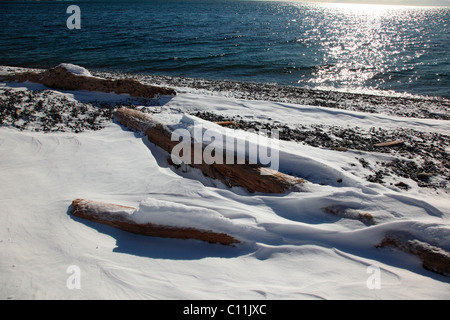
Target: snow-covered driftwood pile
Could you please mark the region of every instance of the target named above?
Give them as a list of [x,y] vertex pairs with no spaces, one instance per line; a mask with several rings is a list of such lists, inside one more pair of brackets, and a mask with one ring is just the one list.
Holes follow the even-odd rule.
[[[175,224],[160,224],[155,212],[145,212],[150,218],[140,221],[139,216],[139,211],[134,208],[115,204],[105,203],[82,199],[77,199],[72,202],[71,214],[75,216],[115,227],[125,231],[148,236],[187,239],[195,239],[218,244],[230,245],[241,242],[234,237],[224,232],[215,230],[222,224],[228,224],[223,217],[210,216],[210,212],[195,213],[190,211],[183,215],[170,211],[181,209],[177,207],[173,208],[169,206],[169,211],[163,221],[176,219]],[[295,189],[295,186],[305,181],[276,171],[264,175],[262,171],[271,169],[247,163],[239,164],[215,164],[208,164],[203,161],[200,165],[192,162],[191,166],[199,169],[208,177],[219,180],[229,187],[238,186],[245,188],[251,192],[282,193]],[[122,107],[116,111],[115,118],[122,124],[131,129],[145,133],[149,140],[167,152],[169,157],[172,150],[179,142],[171,139],[172,132],[168,127],[144,113],[133,109]],[[198,220],[194,226],[189,219],[191,215],[193,220]]]

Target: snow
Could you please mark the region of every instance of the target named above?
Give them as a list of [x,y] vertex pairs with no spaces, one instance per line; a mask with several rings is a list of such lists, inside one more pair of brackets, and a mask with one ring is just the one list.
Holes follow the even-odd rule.
[[92,77],[92,75],[88,70],[83,67],[76,65],[68,63],[62,63],[57,66],[57,67],[61,67],[65,69],[70,73],[77,75],[87,76],[88,77]]
[[[357,151],[341,152],[279,140],[280,170],[307,179],[302,191],[283,195],[251,194],[241,188],[230,189],[190,168],[172,168],[167,163],[167,155],[140,133],[132,132],[113,122],[98,131],[49,133],[22,131],[6,126],[0,127],[0,299],[377,299],[450,299],[449,278],[423,269],[417,257],[394,250],[375,248],[388,231],[407,231],[420,239],[450,251],[450,211],[448,193],[413,187],[408,192],[365,181],[363,166],[349,166],[359,155]],[[172,98],[154,116],[173,126],[193,131],[197,125],[229,135],[243,134],[233,129],[226,129],[187,114],[193,111],[207,111],[256,119],[272,119],[291,124],[303,123],[353,125],[368,128],[375,125],[386,128],[410,127],[419,130],[449,133],[449,121],[405,118],[263,101],[247,101],[186,91]],[[198,241],[156,238],[135,235],[110,227],[71,216],[69,212],[71,202],[78,197],[137,208],[130,216],[137,222],[187,226],[229,233],[242,241],[234,247]],[[79,266],[81,289],[71,289],[67,287],[68,267]],[[371,267],[380,269],[380,289],[368,286]],[[368,225],[352,217],[354,212],[369,213],[374,217],[374,224]],[[343,217],[326,212],[326,206],[348,211]],[[77,92],[59,92],[69,99],[77,99]],[[388,156],[374,153],[364,155],[380,159]],[[82,92],[83,102],[89,97],[89,92]],[[30,90],[23,86],[15,90]]]
[[209,230],[221,233],[226,233],[242,239],[245,233],[251,232],[250,227],[233,219],[227,218],[218,212],[201,206],[187,205],[171,201],[160,200],[153,198],[147,198],[139,204],[138,209],[131,214],[131,219],[136,222],[141,224],[152,223],[159,225],[187,228],[192,228],[200,230]]

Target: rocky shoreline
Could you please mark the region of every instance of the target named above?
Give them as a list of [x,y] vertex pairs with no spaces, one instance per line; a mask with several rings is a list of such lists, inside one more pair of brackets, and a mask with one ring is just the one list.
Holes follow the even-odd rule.
[[[244,130],[278,130],[280,139],[343,152],[352,151],[357,153],[353,166],[361,166],[370,172],[365,177],[367,181],[383,184],[392,184],[391,176],[414,180],[419,187],[433,188],[437,190],[448,190],[450,178],[450,135],[409,129],[386,130],[381,128],[363,129],[356,126],[348,127],[317,125],[301,125],[294,127],[282,123],[271,121],[264,122],[240,118],[239,116],[229,117],[208,112],[194,112],[195,116],[213,122],[229,122],[233,128]],[[334,92],[324,92],[271,85],[188,79],[184,78],[92,72],[93,75],[107,79],[118,79],[129,76],[144,83],[173,87],[180,93],[185,88],[201,90],[208,90],[209,94],[226,94],[235,98],[265,100],[325,106],[363,112],[380,112],[398,116],[446,120],[450,120],[450,101],[442,98],[418,98],[392,97]],[[160,106],[161,102],[157,99],[132,100],[118,104],[94,101],[86,103],[71,99],[47,89],[41,90],[18,90],[6,87],[0,87],[0,126],[9,126],[22,130],[47,132],[64,131],[77,133],[88,130],[99,130],[112,120],[114,111],[119,107],[124,106],[141,109],[151,113],[156,111],[155,106]],[[384,154],[391,157],[386,160],[375,161],[367,158],[371,153]],[[394,187],[408,191],[410,187],[406,182],[397,182]],[[386,146],[379,145],[390,140],[399,142]]]
[[[375,152],[393,156],[393,160],[373,162],[365,159],[363,155],[357,158],[358,164],[371,172],[364,177],[371,182],[383,184],[391,184],[389,177],[393,176],[413,180],[420,187],[432,188],[438,190],[448,190],[450,178],[450,135],[408,129],[386,130],[379,128],[373,128],[368,131],[357,127],[349,128],[319,125],[292,127],[281,123],[263,122],[235,117],[227,117],[207,112],[197,112],[192,114],[208,121],[220,122],[229,121],[233,123],[232,127],[243,130],[278,129],[280,140],[295,141],[316,147],[327,148],[344,152],[350,150],[367,153]],[[450,100],[442,97],[423,97],[383,95],[314,90],[295,87],[280,86],[272,84],[262,84],[163,76],[135,74],[137,75],[127,75],[145,83],[175,87],[179,93],[185,88],[208,92],[238,99],[259,100],[318,106],[370,113],[382,113],[394,116],[427,119],[450,120]],[[96,76],[115,78],[124,77],[123,73],[111,73],[93,72]],[[402,141],[399,144],[387,147],[377,147],[376,145],[387,141]],[[394,186],[403,190],[410,190],[408,183],[399,181]]]
[[88,130],[98,130],[103,128],[105,123],[111,121],[113,110],[110,106],[99,103],[85,103],[69,100],[64,96],[58,95],[49,90],[35,90],[25,91],[6,88],[0,88],[0,126],[8,126],[16,128],[20,130],[28,130],[36,132],[72,132],[77,133]]
[[200,79],[167,76],[97,72],[93,72],[94,75],[106,78],[113,79],[124,77],[131,77],[145,83],[172,87],[176,87],[178,92],[182,92],[186,88],[226,95],[238,99],[271,101],[278,102],[317,106],[372,113],[383,113],[395,116],[430,119],[450,120],[450,100],[442,97],[432,97],[400,95],[396,96],[389,93],[378,92],[373,94],[318,90],[272,84],[265,84],[249,82],[240,82]]
[[[366,130],[357,127],[347,128],[336,126],[312,125],[293,128],[284,124],[243,120],[236,117],[226,117],[207,112],[197,112],[192,114],[207,121],[226,123],[228,127],[243,130],[252,130],[257,132],[262,129],[269,133],[276,128],[280,140],[300,142],[315,147],[325,148],[341,152],[354,151],[365,154],[374,152],[394,156],[393,160],[371,163],[362,156],[356,158],[361,166],[373,172],[365,178],[371,182],[385,184],[384,178],[395,175],[401,177],[414,180],[420,187],[447,188],[447,184],[450,179],[450,155],[447,150],[450,145],[450,135],[407,129],[387,130],[381,128]],[[398,183],[397,187],[406,190],[410,188],[406,183]],[[431,178],[439,176],[444,179],[438,183]],[[399,143],[383,145],[385,141],[396,141]]]

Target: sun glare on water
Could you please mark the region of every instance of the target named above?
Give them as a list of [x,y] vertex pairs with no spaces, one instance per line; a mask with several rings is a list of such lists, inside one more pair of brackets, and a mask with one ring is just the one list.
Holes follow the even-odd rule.
[[[323,14],[310,21],[303,21],[311,27],[307,32],[299,36],[300,42],[321,44],[316,58],[317,68],[315,76],[307,81],[316,87],[321,85],[325,87],[330,84],[339,83],[355,88],[361,87],[366,81],[375,80],[380,84],[390,80],[389,76],[385,77],[387,73],[401,71],[402,61],[399,61],[401,54],[415,44],[409,43],[402,35],[405,31],[410,32],[409,27],[412,21],[418,22],[422,17],[422,13],[428,8],[420,7],[367,4],[327,3],[310,3],[310,9],[318,6],[324,9]],[[426,45],[415,50],[414,56],[409,57],[408,61],[420,58],[427,49]],[[398,71],[391,68],[400,68]]]

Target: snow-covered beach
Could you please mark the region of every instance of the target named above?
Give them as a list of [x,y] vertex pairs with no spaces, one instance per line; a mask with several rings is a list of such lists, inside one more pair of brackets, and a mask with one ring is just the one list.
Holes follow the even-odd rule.
[[[448,100],[412,97],[387,97],[333,93],[316,93],[302,96],[285,94],[295,89],[247,85],[233,83],[132,75],[140,81],[176,88],[177,96],[143,100],[113,93],[54,90],[35,83],[0,82],[0,100],[3,108],[0,132],[1,175],[0,284],[1,299],[450,299],[449,277],[425,269],[417,256],[394,249],[377,247],[388,232],[405,232],[426,243],[450,251],[449,152],[449,127]],[[114,120],[112,110],[121,105],[130,106],[164,121],[191,130],[193,124],[224,131],[232,137],[252,129],[280,129],[279,146],[280,171],[306,180],[302,190],[281,195],[250,193],[239,187],[229,188],[204,176],[196,170],[170,166],[163,151],[151,143],[143,134],[129,130]],[[69,214],[71,202],[78,197],[136,207],[136,217],[158,219],[163,222],[200,224],[226,231],[242,241],[236,246],[226,246],[193,240],[168,239],[140,236],[74,217]],[[79,267],[80,288],[70,288],[70,266]],[[89,71],[93,76],[119,78],[126,75]],[[224,129],[213,122],[222,120],[232,121],[237,125]],[[374,145],[401,139],[398,145],[378,148]],[[358,220],[359,213],[372,216],[371,224]],[[15,72],[21,68],[1,67],[2,75]]]

